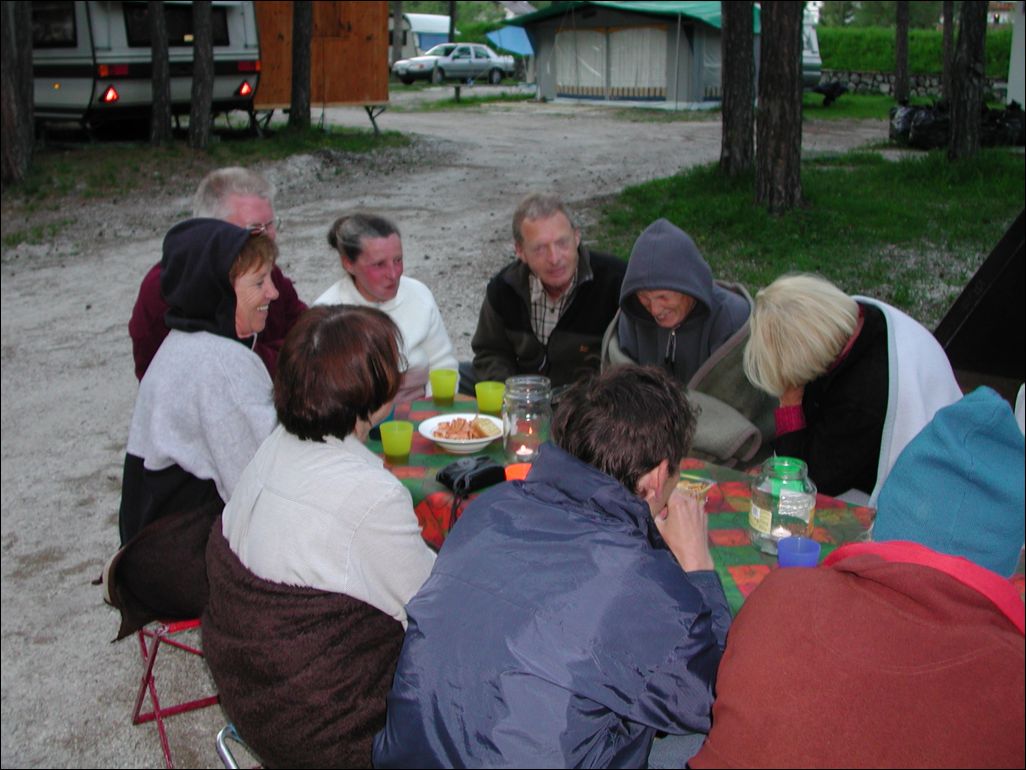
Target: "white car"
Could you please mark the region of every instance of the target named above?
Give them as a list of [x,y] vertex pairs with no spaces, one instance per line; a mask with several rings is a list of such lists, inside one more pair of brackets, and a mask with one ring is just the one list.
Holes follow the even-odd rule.
[[484,44],[470,44],[445,43],[434,46],[421,56],[396,61],[392,67],[393,72],[404,84],[410,84],[419,79],[426,79],[438,84],[447,79],[467,80],[485,78],[490,84],[499,84],[503,78],[514,75],[515,64],[512,56],[500,56]]

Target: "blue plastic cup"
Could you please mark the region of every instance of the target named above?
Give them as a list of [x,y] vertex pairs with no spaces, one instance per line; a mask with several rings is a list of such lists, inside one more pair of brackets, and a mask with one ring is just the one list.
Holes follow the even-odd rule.
[[814,567],[818,564],[821,548],[818,542],[810,538],[798,536],[793,536],[781,539],[777,544],[778,554],[778,564],[782,567]]

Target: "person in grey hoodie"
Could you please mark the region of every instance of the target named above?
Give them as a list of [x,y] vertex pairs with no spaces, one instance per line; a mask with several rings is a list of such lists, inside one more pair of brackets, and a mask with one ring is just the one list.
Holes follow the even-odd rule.
[[691,238],[667,219],[659,219],[647,227],[634,244],[620,293],[620,313],[617,332],[619,345],[622,351],[639,364],[661,366],[683,384],[687,384],[709,356],[745,324],[750,314],[750,302],[742,291],[734,291],[714,281],[709,267]]

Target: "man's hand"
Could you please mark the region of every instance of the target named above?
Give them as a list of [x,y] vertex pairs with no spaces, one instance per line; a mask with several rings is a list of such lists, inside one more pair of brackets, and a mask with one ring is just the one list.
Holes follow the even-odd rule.
[[659,532],[685,572],[714,569],[708,545],[708,520],[701,499],[675,488],[665,508],[654,517]]

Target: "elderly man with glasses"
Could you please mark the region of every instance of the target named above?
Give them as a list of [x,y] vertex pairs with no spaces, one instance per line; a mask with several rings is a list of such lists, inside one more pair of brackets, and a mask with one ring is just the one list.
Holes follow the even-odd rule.
[[[193,200],[193,217],[220,219],[247,229],[253,234],[264,234],[275,240],[280,221],[275,218],[273,203],[274,188],[262,175],[242,167],[227,167],[210,172],[199,184]],[[132,339],[136,376],[141,380],[155,354],[169,331],[164,320],[168,307],[160,291],[161,267],[159,262],[149,270],[142,282],[129,324],[129,332]],[[307,307],[299,298],[291,281],[276,265],[270,275],[280,296],[270,306],[266,326],[253,347],[273,376],[279,350],[288,331]]]

